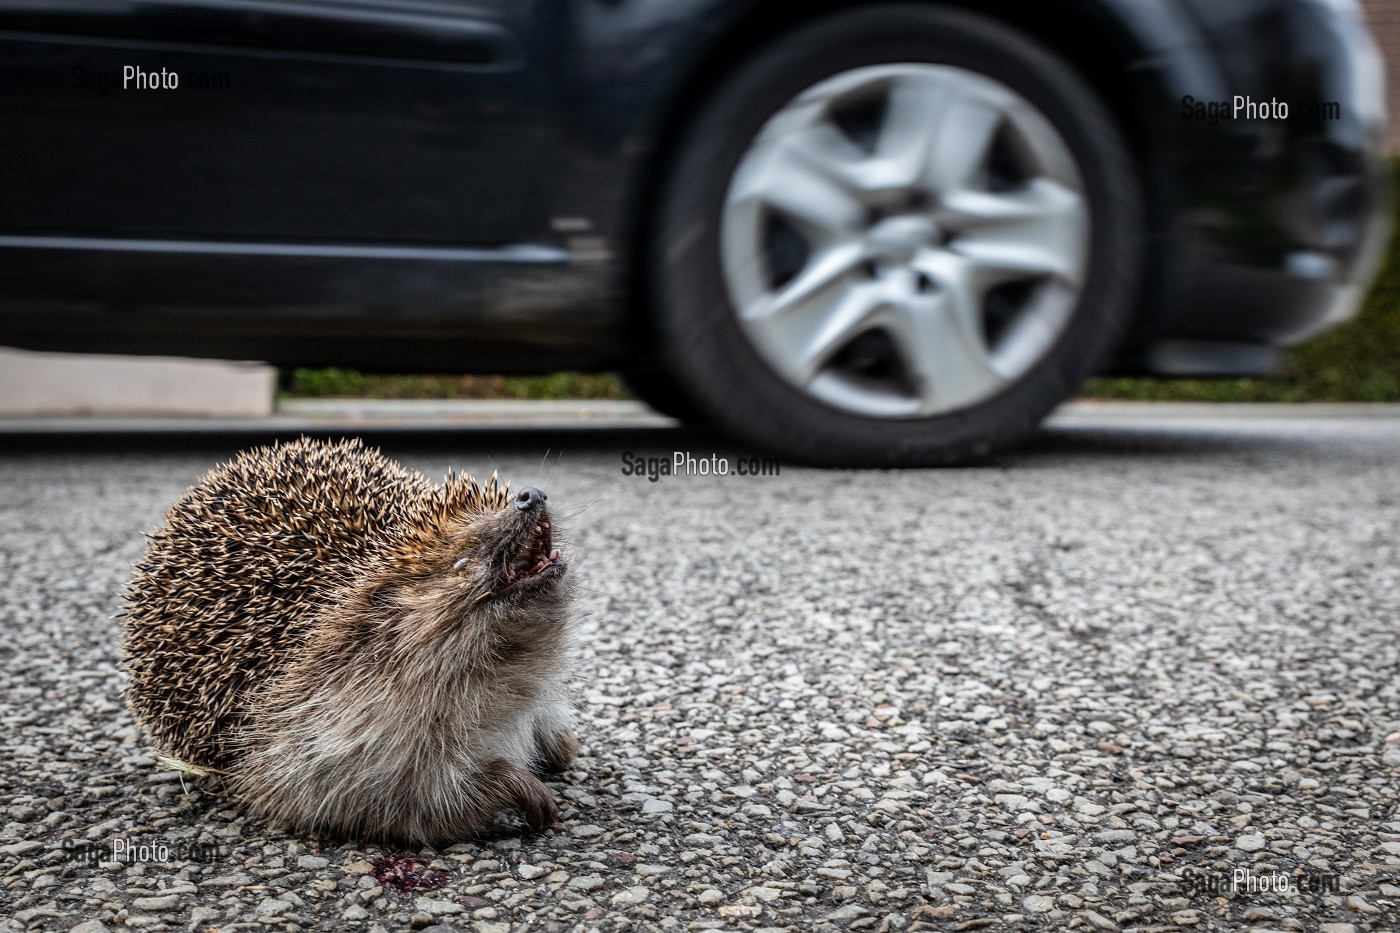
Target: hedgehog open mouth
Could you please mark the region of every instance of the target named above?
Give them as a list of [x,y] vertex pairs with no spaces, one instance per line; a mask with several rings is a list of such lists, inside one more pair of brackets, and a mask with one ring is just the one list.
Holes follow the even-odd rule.
[[514,554],[507,561],[503,572],[492,591],[493,595],[499,596],[511,592],[540,585],[563,569],[564,563],[561,551],[553,546],[550,521],[546,518],[538,522]]

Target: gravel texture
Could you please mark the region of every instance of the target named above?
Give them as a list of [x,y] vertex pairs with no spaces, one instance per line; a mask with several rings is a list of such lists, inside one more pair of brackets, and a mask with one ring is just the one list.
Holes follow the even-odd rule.
[[[209,786],[157,769],[121,703],[113,616],[120,586],[167,502],[246,439],[6,441],[0,471],[0,930],[454,930],[789,929],[1372,930],[1400,930],[1400,552],[1400,419],[1098,420],[1090,413],[1062,423],[1029,449],[980,468],[926,472],[821,472],[785,467],[779,477],[623,477],[620,453],[724,452],[713,436],[676,430],[567,436],[544,434],[387,437],[386,452],[434,476],[451,466],[540,484],[571,518],[585,647],[577,674],[584,754],[555,787],[564,806],[561,826],[523,837],[513,819],[444,851],[415,852],[286,834],[247,820]],[[1335,893],[1199,892],[1192,879],[1243,869],[1339,876]],[[116,837],[147,845],[214,845],[207,861],[81,862],[70,847]]]

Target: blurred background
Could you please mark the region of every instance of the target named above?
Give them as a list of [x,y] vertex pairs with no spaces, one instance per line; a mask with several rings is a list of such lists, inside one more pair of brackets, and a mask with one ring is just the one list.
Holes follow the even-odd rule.
[[[543,376],[367,373],[349,368],[278,368],[262,364],[90,355],[79,356],[0,348],[0,415],[149,414],[257,415],[272,412],[279,399],[324,398],[414,399],[626,399],[632,397],[626,382],[614,374],[563,372]],[[1095,378],[1085,386],[1082,396],[1099,399],[1306,402],[1400,402],[1400,245],[1392,238],[1380,273],[1356,319],[1288,351],[1281,376],[1274,378],[1155,379],[1137,378]],[[1390,169],[1394,182],[1400,185],[1400,4],[1393,0],[1363,0],[1368,25],[1383,54],[1387,70]]]

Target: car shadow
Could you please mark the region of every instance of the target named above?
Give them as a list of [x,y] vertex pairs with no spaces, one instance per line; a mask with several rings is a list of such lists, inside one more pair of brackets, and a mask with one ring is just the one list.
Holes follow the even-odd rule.
[[1118,426],[1052,425],[1043,427],[1024,443],[996,458],[1005,466],[1059,461],[1065,459],[1118,459],[1205,458],[1282,452],[1315,448],[1315,441],[1301,434],[1269,433],[1233,433],[1224,427],[1208,429],[1164,421],[1156,424],[1138,424]]
[[[587,425],[540,428],[377,426],[356,430],[342,425],[325,429],[249,427],[232,430],[212,426],[195,430],[83,430],[69,433],[8,431],[0,434],[0,456],[66,453],[84,454],[185,453],[224,458],[244,449],[307,436],[331,439],[358,437],[390,454],[444,452],[539,456],[546,451],[580,454],[631,454],[641,457],[669,456],[679,450],[698,456],[770,457],[766,452],[740,444],[715,430],[697,426],[600,427]],[[1307,450],[1315,454],[1320,442],[1299,432],[1233,433],[1224,427],[1206,429],[1165,422],[1124,425],[1048,425],[1017,447],[955,468],[1032,468],[1059,464],[1066,460],[1204,458]]]

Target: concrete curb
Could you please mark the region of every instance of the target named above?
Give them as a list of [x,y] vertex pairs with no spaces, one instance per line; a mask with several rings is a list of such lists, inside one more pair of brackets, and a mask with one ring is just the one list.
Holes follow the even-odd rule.
[[[602,428],[672,428],[678,422],[654,412],[640,402],[615,400],[541,401],[517,400],[422,400],[299,399],[281,402],[275,413],[264,417],[0,417],[0,433],[17,434],[108,433],[267,433],[449,430],[478,428],[497,430],[586,430]],[[1210,421],[1311,420],[1400,419],[1400,404],[1338,403],[1281,404],[1185,403],[1078,401],[1064,405],[1050,418],[1051,425],[1099,424],[1116,420]]]
[[172,417],[48,417],[0,418],[0,434],[205,433],[273,433],[278,435],[412,431],[491,430],[575,430],[661,428],[675,427],[678,422],[654,412],[640,402],[611,400],[559,401],[477,400],[378,401],[374,400],[317,400],[292,400],[279,405],[276,414],[258,418],[234,417],[198,418]]
[[139,417],[270,417],[273,412],[277,376],[275,368],[259,363],[148,357],[50,353],[0,348],[0,417],[16,419]]
[[1269,402],[1245,403],[1120,401],[1116,400],[1078,400],[1062,405],[1053,415],[1053,419],[1086,417],[1117,416],[1133,418],[1245,419],[1274,418],[1296,419],[1339,418],[1400,418],[1400,403],[1279,403]]

